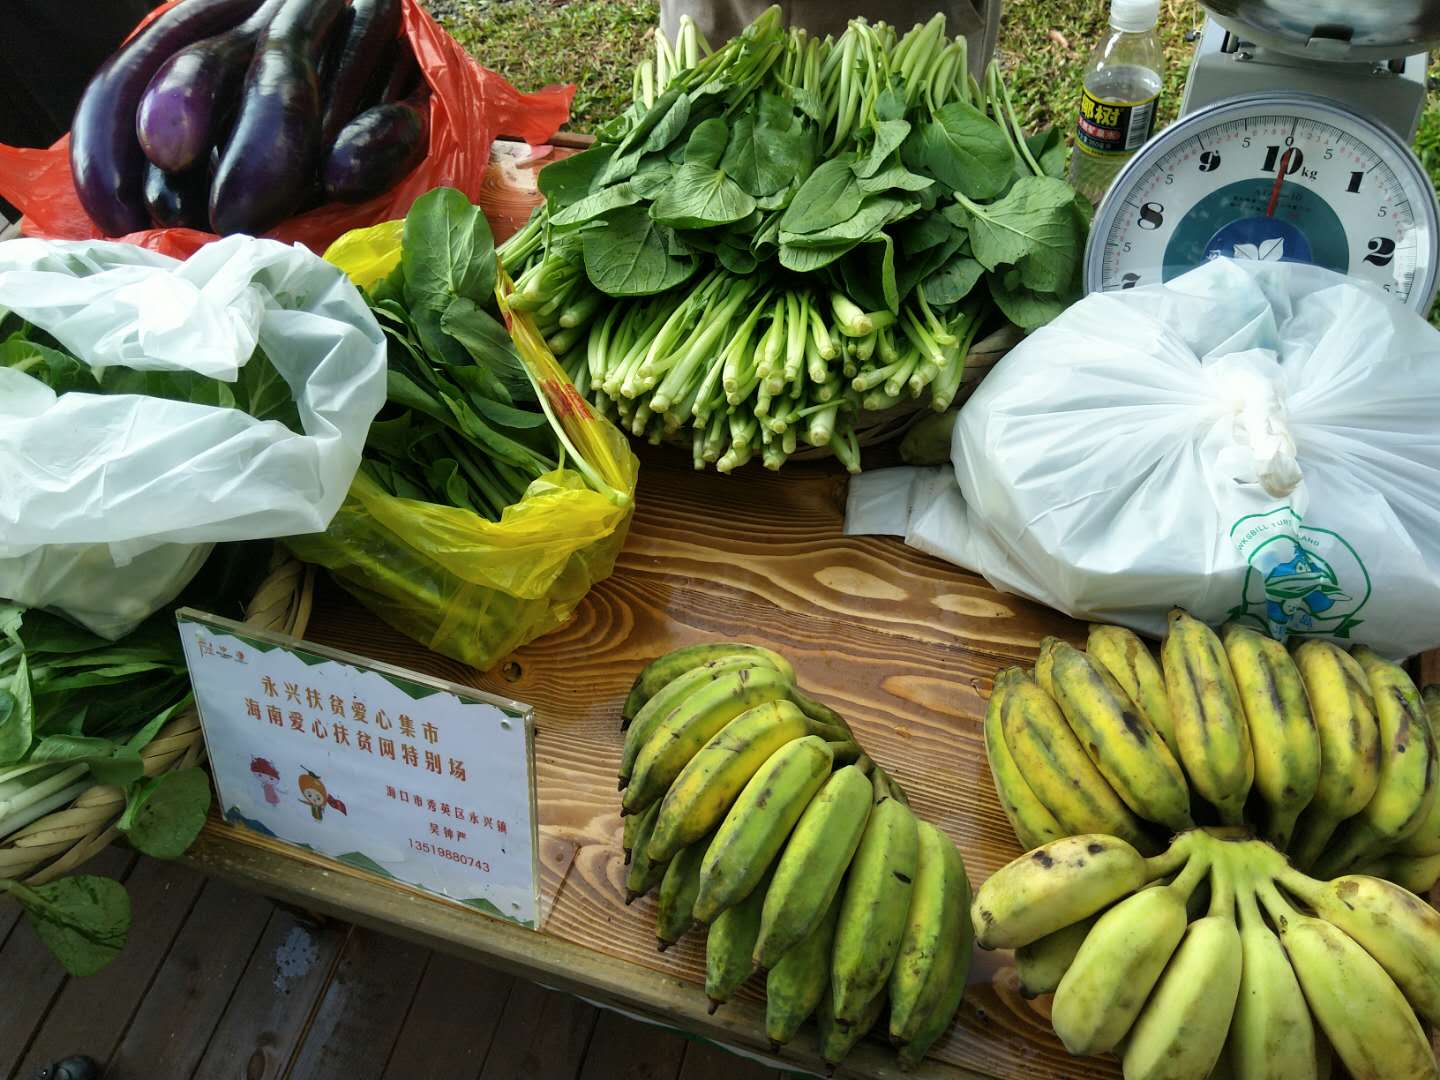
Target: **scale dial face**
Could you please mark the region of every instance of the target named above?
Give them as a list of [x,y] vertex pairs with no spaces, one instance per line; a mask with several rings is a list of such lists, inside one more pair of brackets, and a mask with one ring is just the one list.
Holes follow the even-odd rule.
[[1423,313],[1435,292],[1439,220],[1434,189],[1411,150],[1389,131],[1324,98],[1306,94],[1273,93],[1222,102],[1182,119],[1141,148],[1117,177],[1097,212],[1086,254],[1086,291],[1108,291],[1167,281],[1217,256],[1318,264],[1370,282]]

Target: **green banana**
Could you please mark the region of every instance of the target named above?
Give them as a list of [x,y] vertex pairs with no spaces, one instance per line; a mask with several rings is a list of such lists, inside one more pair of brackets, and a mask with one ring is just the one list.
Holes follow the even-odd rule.
[[957,946],[957,962],[952,968],[945,993],[930,1011],[912,1037],[898,1047],[898,1059],[901,1070],[908,1072],[919,1066],[932,1046],[949,1028],[962,1002],[973,958],[973,934],[968,916],[962,919],[961,936]]
[[624,855],[624,864],[628,866],[631,862],[635,836],[640,822],[644,815],[627,815],[622,818],[622,848]]
[[1356,646],[1351,654],[1367,675],[1375,704],[1380,740],[1379,782],[1374,796],[1359,814],[1344,824],[1314,866],[1315,877],[1332,878],[1384,853],[1419,829],[1426,821],[1437,796],[1436,747],[1419,692],[1403,669],[1364,646]]
[[744,667],[722,675],[699,688],[657,724],[637,756],[632,776],[625,790],[622,804],[626,812],[638,812],[662,798],[685,766],[710,739],[736,717],[754,707],[787,697],[792,685],[786,675],[768,667]]
[[637,676],[622,707],[622,726],[630,723],[644,705],[665,686],[689,671],[708,663],[734,656],[743,656],[766,661],[793,679],[793,668],[784,657],[764,647],[738,642],[715,642],[681,647],[651,661]]
[[1105,669],[1084,653],[1062,642],[1054,646],[1051,677],[1056,699],[1077,738],[1112,788],[1136,814],[1178,831],[1192,827],[1189,790],[1183,773],[1158,732],[1143,718]]
[[700,869],[710,840],[706,837],[682,849],[670,859],[660,884],[657,906],[657,932],[659,952],[663,952],[672,944],[679,940],[693,924],[693,905],[699,887]]
[[[708,923],[750,894],[771,865],[808,803],[830,774],[833,752],[821,737],[809,735],[785,744],[752,776],[719,826],[702,865],[700,886],[693,910],[696,921]],[[763,905],[763,896],[756,902]]]
[[917,822],[917,866],[907,918],[888,985],[890,1004],[889,1028],[892,1041],[903,1043],[913,1038],[949,988],[951,970],[960,960],[958,950],[962,940],[962,925],[969,920],[970,891],[962,857],[954,842],[928,822]]
[[682,674],[661,688],[637,713],[626,730],[619,770],[619,789],[623,791],[632,776],[637,757],[658,725],[701,688],[721,677],[744,668],[774,667],[767,659],[746,653],[739,653],[707,662]]
[[1410,892],[1420,895],[1426,894],[1440,882],[1440,855],[1427,857],[1412,857],[1391,854],[1380,858],[1364,866],[1358,873],[1383,878],[1393,882]]
[[1304,682],[1320,742],[1320,774],[1314,798],[1300,817],[1290,848],[1293,861],[1303,869],[1311,866],[1329,843],[1338,824],[1365,809],[1379,784],[1379,732],[1368,678],[1353,658],[1328,640],[1306,640],[1294,650],[1294,659]]
[[661,800],[659,815],[647,847],[652,859],[666,859],[685,846],[712,832],[723,818],[747,782],[780,746],[811,733],[812,723],[790,701],[778,700],[759,705],[738,715],[708,741],[682,769]]
[[[1120,837],[1139,848],[1149,845],[1141,824],[1093,763],[1054,700],[1032,679],[1016,668],[1005,673],[1000,722],[1005,743],[1013,760],[1034,793],[1062,827],[1062,836],[1096,832]],[[1071,648],[1058,642],[1058,648]]]
[[768,971],[766,981],[766,1028],[772,1051],[789,1042],[806,1019],[814,1013],[821,999],[829,990],[830,961],[839,911],[839,901],[834,901],[808,936],[786,952]]
[[1128,1033],[1185,934],[1187,922],[1186,902],[1210,869],[1206,858],[1194,856],[1171,885],[1149,886],[1116,903],[1097,920],[1056,989],[1051,1012],[1053,1028],[1070,1053],[1082,1056],[1112,1051]]
[[1095,915],[1064,927],[1015,950],[1016,968],[1021,996],[1030,999],[1055,991],[1074,960],[1082,944],[1100,916]]
[[1222,629],[1222,640],[1244,709],[1254,758],[1254,786],[1267,805],[1269,813],[1263,836],[1282,851],[1288,846],[1299,815],[1313,799],[1320,780],[1320,742],[1303,678],[1284,645],[1248,627],[1231,623]]
[[845,1022],[858,1022],[869,1002],[884,989],[899,950],[910,905],[918,857],[918,827],[910,809],[888,795],[876,777],[876,799],[844,885],[832,961],[832,992],[836,1017]]
[[1177,607],[1169,613],[1169,631],[1162,646],[1162,663],[1182,765],[1196,791],[1217,808],[1226,825],[1237,825],[1243,822],[1243,809],[1254,778],[1253,753],[1242,703],[1222,643],[1209,627]]
[[1321,918],[1337,927],[1357,943],[1385,969],[1420,1016],[1432,1024],[1440,1024],[1440,913],[1419,897],[1390,882],[1367,876],[1347,876],[1322,883],[1288,870],[1280,879],[1285,888],[1301,899]]
[[660,883],[666,870],[666,864],[654,862],[646,853],[648,838],[658,815],[658,804],[642,814],[635,835],[635,846],[632,850],[632,857],[627,874],[625,902],[627,906],[636,899],[643,896]]
[[1120,626],[1095,624],[1090,627],[1085,651],[1117,681],[1139,712],[1161,736],[1177,761],[1180,753],[1172,722],[1167,689],[1160,666],[1140,637],[1128,629]]
[[1440,1075],[1432,1049],[1416,1015],[1389,974],[1362,946],[1330,922],[1300,915],[1280,895],[1272,883],[1263,882],[1259,891],[1300,983],[1311,1012],[1335,1052],[1355,1080],[1433,1080]]
[[1228,1061],[1235,1077],[1250,1080],[1316,1080],[1319,1059],[1313,1023],[1294,970],[1277,935],[1263,922],[1251,887],[1239,890],[1241,971],[1240,986],[1227,1049]]
[[1144,885],[1152,877],[1170,871],[1169,853],[1148,864],[1134,847],[1120,838],[1099,834],[1083,834],[1055,841],[1019,857],[994,873],[975,893],[971,914],[977,942],[982,948],[1018,948],[1089,916]]
[[997,796],[1015,835],[1024,848],[1030,849],[1066,835],[1067,831],[1039,799],[1017,765],[1006,744],[1001,718],[1009,680],[1021,669],[1013,668],[997,674],[987,707],[984,730],[987,759]]
[[751,956],[759,928],[764,889],[762,885],[736,904],[719,913],[709,925],[706,941],[706,968],[705,989],[711,1014],[732,997],[734,993],[752,974]]
[[1224,1051],[1240,988],[1242,961],[1240,933],[1236,924],[1233,888],[1225,861],[1212,865],[1210,914],[1191,923],[1125,1041],[1123,1067],[1126,1080],[1202,1080],[1209,1075]]
[[863,834],[872,806],[872,782],[858,766],[848,765],[832,773],[802,813],[777,862],[772,882],[765,898],[761,928],[754,955],[755,964],[764,970],[774,966],[788,951],[810,935],[832,904]]
[[832,1074],[857,1043],[874,1028],[884,1010],[886,999],[883,989],[859,1007],[853,1020],[849,1022],[840,1019],[835,1015],[833,994],[824,994],[816,1012],[821,1054],[827,1065],[827,1075]]

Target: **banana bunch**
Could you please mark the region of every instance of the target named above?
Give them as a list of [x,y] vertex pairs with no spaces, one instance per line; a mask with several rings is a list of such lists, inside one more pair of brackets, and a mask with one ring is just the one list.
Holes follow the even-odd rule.
[[[1104,832],[1150,855],[1165,837],[1199,824],[1250,825],[1298,866],[1325,878],[1359,869],[1423,893],[1440,880],[1440,686],[1418,691],[1403,669],[1360,644],[1348,652],[1329,641],[1305,640],[1290,650],[1254,628],[1232,622],[1217,632],[1176,608],[1158,662],[1140,638],[1120,626],[1092,625],[1084,651],[1053,637],[1043,640],[1033,672],[1012,667],[996,677],[983,732],[996,793],[1021,845],[1030,849],[1068,835]],[[1045,961],[1035,957],[1036,980],[1043,984]]]
[[628,902],[657,889],[657,935],[662,952],[698,924],[706,933],[706,990],[712,1014],[757,971],[765,972],[767,1034],[778,1051],[811,1016],[817,1021],[823,1057],[833,1067],[883,1018],[903,1068],[914,1067],[949,1026],[959,1007],[971,963],[970,889],[960,852],[947,836],[913,814],[900,787],[860,749],[843,718],[796,687],[792,665],[773,651],[743,643],[717,643],[681,648],[650,663],[638,676],[621,712],[625,739],[619,768]]
[[1166,850],[1147,858],[1125,840],[1102,833],[1064,837],[1038,847],[999,870],[977,890],[970,915],[981,948],[1015,948],[1025,992],[1054,992],[1050,1016],[1057,1035],[1073,1055],[1120,1054],[1125,1080],[1201,1080],[1218,1075],[1244,1080],[1314,1080],[1329,1073],[1332,1052],[1356,1080],[1437,1080],[1440,1071],[1421,1023],[1440,1024],[1440,913],[1395,883],[1362,874],[1322,882],[1295,870],[1279,850],[1240,827],[1215,827],[1182,832]]

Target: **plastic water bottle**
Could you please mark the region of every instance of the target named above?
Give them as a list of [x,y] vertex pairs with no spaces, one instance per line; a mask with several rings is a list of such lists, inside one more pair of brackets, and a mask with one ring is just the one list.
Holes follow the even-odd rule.
[[1094,203],[1098,203],[1123,165],[1152,134],[1162,81],[1163,51],[1155,30],[1161,0],[1111,0],[1109,35],[1092,50],[1083,75],[1084,89],[1079,106],[1069,178],[1072,185]]

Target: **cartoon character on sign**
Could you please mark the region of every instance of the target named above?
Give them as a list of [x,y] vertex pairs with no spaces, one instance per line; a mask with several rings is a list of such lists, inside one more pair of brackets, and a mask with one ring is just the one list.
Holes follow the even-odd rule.
[[1352,600],[1339,586],[1335,572],[1327,562],[1316,554],[1294,546],[1290,559],[1276,563],[1266,575],[1264,584],[1267,601],[1267,613],[1272,624],[1303,631],[1311,629],[1317,620],[1327,618],[1336,604]]
[[327,805],[343,815],[349,816],[344,803],[329,793],[318,775],[307,768],[298,778],[298,782],[302,801],[309,805],[312,815],[317,822],[322,821],[324,810]]
[[278,786],[281,778],[278,770],[269,760],[259,757],[252,757],[249,769],[261,785],[266,803],[271,806],[277,806],[281,800]]

